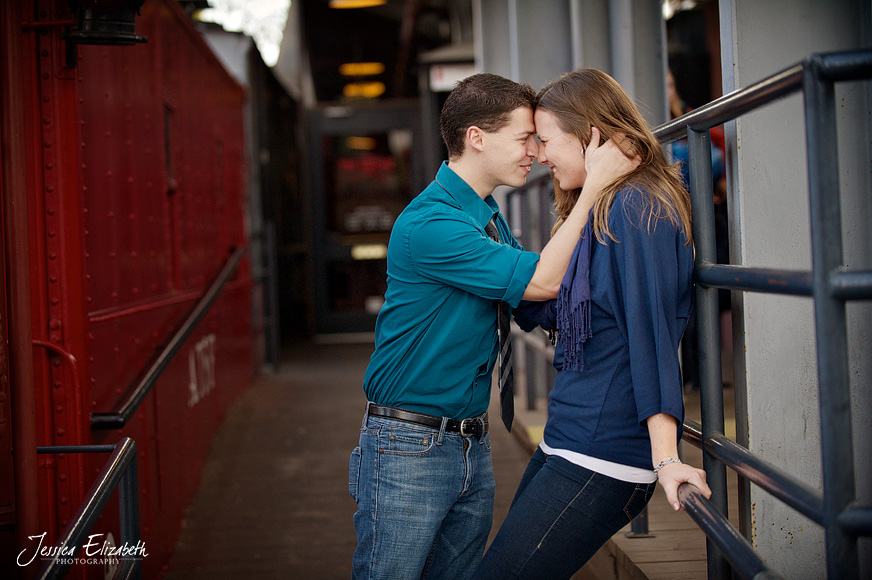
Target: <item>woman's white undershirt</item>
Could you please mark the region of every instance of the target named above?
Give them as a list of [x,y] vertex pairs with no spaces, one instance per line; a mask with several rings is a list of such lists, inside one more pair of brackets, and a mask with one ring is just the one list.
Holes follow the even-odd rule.
[[568,450],[551,448],[543,441],[538,445],[545,454],[559,456],[574,464],[621,481],[633,483],[648,484],[657,481],[654,471],[625,465],[604,460]]

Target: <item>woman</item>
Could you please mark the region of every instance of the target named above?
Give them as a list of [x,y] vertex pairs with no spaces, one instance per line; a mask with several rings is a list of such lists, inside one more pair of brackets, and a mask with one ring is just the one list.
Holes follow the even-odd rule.
[[615,137],[628,157],[641,157],[641,165],[603,190],[596,199],[556,301],[520,308],[515,319],[528,331],[538,325],[557,332],[554,365],[558,371],[551,395],[544,437],[521,480],[508,515],[475,574],[475,578],[569,578],[616,532],[632,520],[647,504],[659,479],[674,510],[680,509],[676,488],[686,481],[710,495],[703,471],[679,462],[677,450],[684,413],[678,346],[691,310],[693,255],[690,202],[676,167],[668,163],[659,144],[626,92],[611,77],[597,70],[583,69],[563,75],[540,91],[534,118],[540,143],[538,162],[550,166],[555,184],[557,230],[576,201],[585,179],[586,145]]

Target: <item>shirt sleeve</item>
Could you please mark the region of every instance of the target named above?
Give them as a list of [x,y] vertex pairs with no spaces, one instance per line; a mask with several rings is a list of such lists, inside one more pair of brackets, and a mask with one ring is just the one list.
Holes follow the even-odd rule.
[[502,244],[491,239],[475,224],[459,217],[437,215],[421,221],[411,229],[406,241],[409,259],[418,274],[424,278],[452,286],[484,298],[504,300],[514,307],[518,305],[534,273],[539,257],[536,253],[525,251],[510,243]]
[[556,300],[552,300],[554,299],[541,302],[522,300],[517,308],[513,310],[514,320],[523,331],[529,332],[536,328],[541,326],[544,330],[551,330],[556,329]]
[[675,417],[681,426],[684,416],[679,359],[677,348],[685,327],[687,314],[680,303],[690,296],[680,288],[686,268],[680,265],[683,236],[668,219],[652,219],[649,224],[647,202],[639,192],[625,192],[617,198],[610,214],[610,226],[619,242],[610,244],[614,248],[618,282],[624,306],[626,331],[629,349],[630,369],[639,423],[658,413],[666,413]]

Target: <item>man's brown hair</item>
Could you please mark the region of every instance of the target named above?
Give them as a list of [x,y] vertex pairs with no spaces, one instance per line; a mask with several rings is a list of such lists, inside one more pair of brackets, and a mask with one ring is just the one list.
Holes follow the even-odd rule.
[[466,130],[472,126],[476,126],[486,132],[496,132],[507,125],[514,110],[523,107],[533,109],[536,96],[535,92],[530,85],[519,83],[494,74],[480,73],[459,81],[447,98],[442,109],[440,119],[441,134],[447,148],[449,160],[458,159],[464,152]]

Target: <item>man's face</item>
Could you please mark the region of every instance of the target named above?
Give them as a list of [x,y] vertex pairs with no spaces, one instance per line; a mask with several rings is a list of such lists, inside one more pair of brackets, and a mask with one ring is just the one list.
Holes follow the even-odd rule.
[[535,139],[535,127],[533,121],[533,113],[531,109],[523,107],[514,110],[511,115],[509,123],[500,130],[490,133],[483,133],[484,151],[483,169],[490,177],[495,187],[499,185],[507,185],[515,187],[519,187],[525,184],[527,175],[530,173],[533,160],[538,154],[538,145]]

